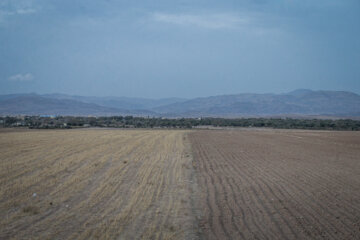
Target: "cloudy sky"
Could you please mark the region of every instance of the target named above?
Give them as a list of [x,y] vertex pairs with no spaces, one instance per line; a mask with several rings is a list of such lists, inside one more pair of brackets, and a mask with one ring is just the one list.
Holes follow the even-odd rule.
[[279,93],[301,88],[332,90],[347,90],[360,93],[360,0],[180,0],[176,1],[84,0],[0,0],[0,94],[27,92],[48,93],[62,93],[82,95],[144,97],[156,98],[169,97],[193,97],[250,92],[260,93],[269,92]]

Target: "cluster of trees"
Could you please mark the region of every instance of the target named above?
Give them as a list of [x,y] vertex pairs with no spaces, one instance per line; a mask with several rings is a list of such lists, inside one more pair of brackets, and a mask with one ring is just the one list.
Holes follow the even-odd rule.
[[86,127],[103,127],[126,128],[189,128],[205,126],[224,127],[262,127],[271,128],[294,129],[307,129],[330,130],[360,130],[360,121],[352,120],[348,119],[336,120],[308,119],[276,118],[236,118],[232,119],[226,118],[175,118],[177,119],[163,118],[137,117],[129,116],[97,117],[83,117],[61,116],[28,116],[8,117],[0,117],[0,126],[5,127],[18,127],[41,128],[63,128]]
[[234,119],[212,118],[208,118],[201,120],[201,125],[207,125],[225,127],[265,127],[269,128],[292,129],[302,129],[337,130],[360,130],[360,121],[353,120],[347,119],[334,120],[314,119],[303,119],[281,118],[246,118]]

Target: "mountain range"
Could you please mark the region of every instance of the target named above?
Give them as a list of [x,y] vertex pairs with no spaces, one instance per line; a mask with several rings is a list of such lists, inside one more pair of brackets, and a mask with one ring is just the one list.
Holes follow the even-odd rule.
[[240,117],[303,116],[360,117],[360,95],[351,92],[339,91],[314,91],[306,89],[300,89],[288,93],[278,94],[256,94],[248,93],[229,95],[224,95],[190,99],[176,98],[153,99],[120,97],[98,97],[76,96],[61,94],[18,94],[0,95],[0,115],[73,115],[86,116],[90,115],[99,116],[124,115],[144,116],[175,117]]

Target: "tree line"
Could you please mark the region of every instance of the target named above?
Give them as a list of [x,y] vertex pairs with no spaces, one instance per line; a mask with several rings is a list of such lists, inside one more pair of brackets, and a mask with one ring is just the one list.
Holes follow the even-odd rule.
[[212,118],[208,117],[204,118],[170,118],[148,117],[119,116],[103,117],[86,117],[64,116],[7,116],[5,117],[0,117],[0,127],[23,127],[44,129],[51,128],[68,128],[91,127],[135,128],[196,128],[209,126],[216,127],[248,127],[265,128],[288,129],[340,130],[360,130],[360,121],[356,120],[346,119],[333,120],[325,119],[306,119],[284,118]]

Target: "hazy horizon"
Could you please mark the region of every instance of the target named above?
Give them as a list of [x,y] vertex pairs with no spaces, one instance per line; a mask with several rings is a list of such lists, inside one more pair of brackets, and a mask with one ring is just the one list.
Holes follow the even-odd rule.
[[[128,97],[130,96],[116,95],[85,95],[73,94],[58,92],[38,93],[40,92],[20,92],[4,94],[0,94],[0,95],[25,94],[33,94],[42,96],[43,95],[58,95],[56,94],[63,95],[73,96],[86,97],[100,97],[98,98],[105,97],[103,98],[110,97],[117,97],[121,98],[122,97],[126,98],[151,99],[155,100],[160,99],[169,99],[174,98],[190,100],[192,99],[201,98],[212,97],[217,96],[228,95],[249,94],[273,94],[278,95],[292,93],[290,92],[301,90],[309,90],[314,92],[321,91],[342,91],[344,90],[330,90],[318,89],[316,90],[312,89],[308,89],[300,88],[298,89],[294,89],[290,91],[284,92],[256,92],[258,93],[252,92],[242,92],[226,94],[206,95],[207,96],[184,97],[179,96],[159,97],[152,97],[134,96]],[[356,93],[354,94],[360,95],[359,93],[353,91],[344,91],[345,92]]]
[[172,97],[190,98],[243,93],[284,93],[299,89],[323,90],[360,92],[360,2],[356,0],[287,1],[283,0],[194,1],[123,1],[111,0],[105,1],[65,0],[61,1],[33,0],[3,0],[0,4],[0,94],[27,93],[34,92],[40,94],[59,93],[84,96],[116,96],[150,98],[155,99]]

